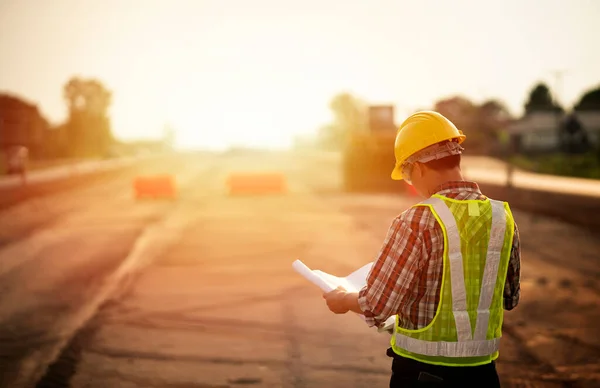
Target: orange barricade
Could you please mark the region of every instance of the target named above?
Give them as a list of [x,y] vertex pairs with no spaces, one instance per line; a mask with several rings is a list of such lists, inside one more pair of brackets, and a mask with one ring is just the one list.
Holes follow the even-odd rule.
[[168,175],[159,175],[161,176],[141,177],[136,177],[133,185],[136,198],[176,198],[176,191],[175,182],[172,176]]
[[285,176],[280,173],[234,173],[229,176],[227,182],[230,194],[235,195],[248,195],[271,194],[281,194],[287,192],[287,186]]

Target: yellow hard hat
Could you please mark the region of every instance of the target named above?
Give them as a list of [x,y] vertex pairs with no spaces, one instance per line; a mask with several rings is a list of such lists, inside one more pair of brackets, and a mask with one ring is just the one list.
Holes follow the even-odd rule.
[[396,163],[391,175],[392,179],[397,180],[402,180],[402,165],[409,157],[417,152],[437,143],[450,140],[456,140],[460,145],[466,138],[462,131],[458,130],[452,122],[440,113],[432,111],[420,111],[410,116],[402,123],[397,131],[394,148]]

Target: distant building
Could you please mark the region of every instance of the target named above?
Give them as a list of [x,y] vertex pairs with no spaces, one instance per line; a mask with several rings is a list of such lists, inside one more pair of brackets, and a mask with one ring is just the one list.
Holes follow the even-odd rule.
[[44,140],[44,131],[48,126],[47,122],[40,114],[37,107],[14,96],[2,94],[0,97],[0,147],[23,146],[30,148],[34,148]]
[[17,97],[5,94],[0,94],[0,158],[4,158],[8,155],[14,155],[13,150],[19,147],[26,147],[28,155],[38,158],[44,155],[44,148],[48,126],[48,123],[40,113],[36,105],[27,102]]
[[514,121],[507,127],[513,142],[519,152],[534,153],[553,152],[560,151],[565,144],[565,139],[574,139],[585,142],[590,146],[595,147],[600,146],[600,111],[587,111],[585,112],[576,112],[568,114],[559,114],[552,112],[539,112],[531,113],[518,120]]

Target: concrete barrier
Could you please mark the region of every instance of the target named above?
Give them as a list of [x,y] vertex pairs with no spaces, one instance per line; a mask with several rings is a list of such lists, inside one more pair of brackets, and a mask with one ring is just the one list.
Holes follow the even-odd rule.
[[539,174],[518,170],[514,172],[512,179],[512,186],[508,186],[507,172],[506,168],[472,164],[464,170],[466,178],[477,182],[484,194],[492,198],[509,202],[512,208],[552,217],[593,230],[600,228],[600,181],[596,180],[556,176]]
[[494,199],[508,201],[512,208],[556,218],[566,222],[579,225],[590,230],[600,230],[600,198],[587,195],[570,194],[561,192],[557,192],[516,187],[510,188],[506,186],[479,182],[479,185],[483,193],[487,196]]
[[8,207],[25,200],[61,190],[65,190],[104,176],[111,173],[116,170],[125,168],[132,167],[138,163],[151,157],[152,156],[145,156],[143,157],[132,157],[99,161],[91,161],[59,166],[41,170],[36,170],[29,173],[24,177],[20,176],[9,176],[0,178],[0,209]]
[[[464,156],[462,165],[465,178],[477,182],[485,195],[495,199],[509,201],[511,208],[553,217],[592,230],[600,230],[600,180],[585,179],[538,174],[521,170],[515,169],[512,176],[513,188],[508,188],[507,167],[503,161],[489,157]],[[332,152],[313,152],[315,159],[328,166],[334,165],[341,172],[341,158],[340,153]],[[374,187],[373,191],[397,193],[406,195],[395,182],[390,179],[383,182],[378,182],[378,186]]]
[[14,188],[24,185],[22,184],[32,185],[78,176],[80,176],[96,172],[110,171],[119,168],[127,166],[149,157],[128,157],[126,158],[113,159],[98,161],[91,161],[81,162],[58,166],[45,169],[31,171],[26,174],[25,181],[22,176],[15,175],[0,177],[0,189],[7,189]]

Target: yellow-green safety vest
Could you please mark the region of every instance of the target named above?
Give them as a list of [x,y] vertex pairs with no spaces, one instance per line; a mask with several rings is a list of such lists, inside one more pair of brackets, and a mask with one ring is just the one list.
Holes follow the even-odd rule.
[[503,317],[503,293],[514,233],[514,219],[507,203],[490,199],[480,200],[454,200],[437,194],[414,206],[428,206],[443,230],[444,241],[443,274],[438,308],[431,323],[424,328],[413,330],[402,329],[397,318],[390,345],[396,354],[430,364],[453,366],[472,366],[490,363],[498,357]]

